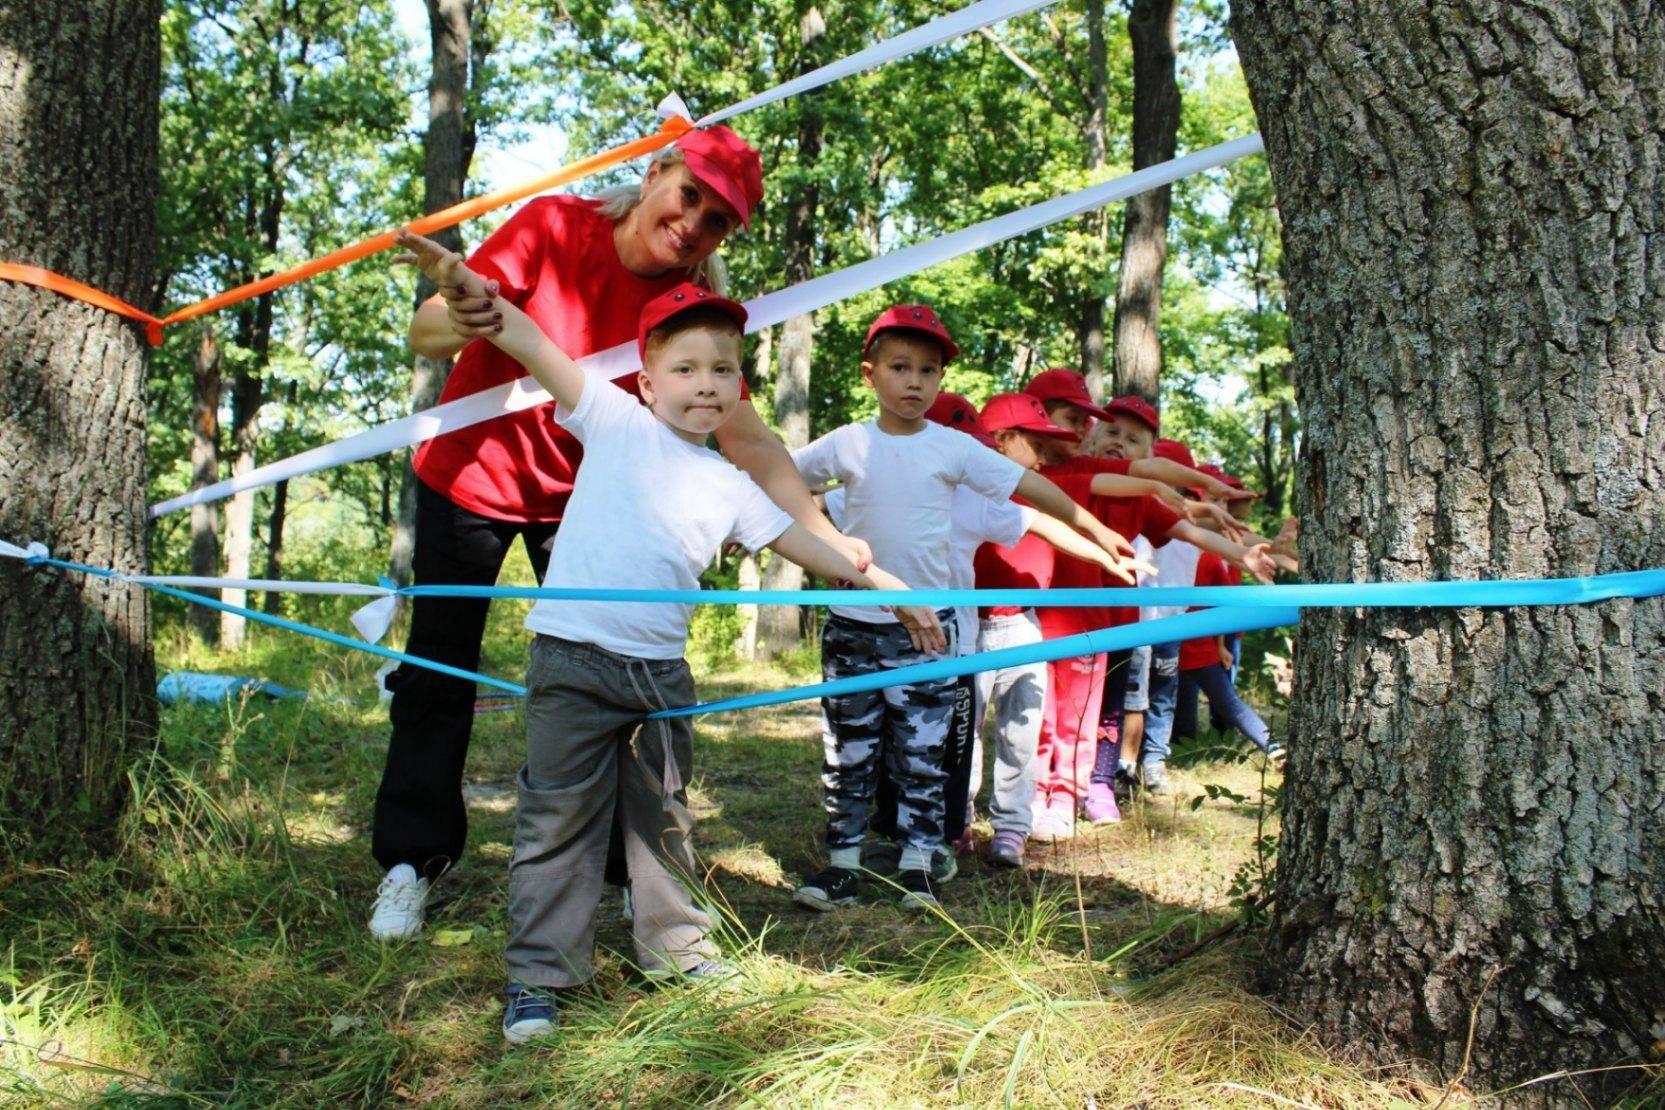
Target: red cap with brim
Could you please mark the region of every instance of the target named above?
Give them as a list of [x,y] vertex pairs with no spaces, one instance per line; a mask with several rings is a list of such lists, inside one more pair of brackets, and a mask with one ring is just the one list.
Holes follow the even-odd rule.
[[1154,457],[1170,460],[1195,470],[1196,466],[1192,453],[1188,447],[1180,441],[1169,439],[1157,439],[1153,445],[1152,452]]
[[975,406],[963,395],[943,390],[923,416],[927,420],[963,432],[989,447],[995,447],[995,440],[985,429]]
[[1035,432],[1039,434],[1072,442],[1079,442],[1079,435],[1054,423],[1048,415],[1041,401],[1026,393],[1008,393],[997,395],[984,405],[981,416],[983,427],[990,433],[1011,429]]
[[1128,415],[1144,423],[1155,433],[1160,433],[1160,420],[1156,408],[1143,398],[1136,395],[1126,395],[1112,400],[1105,407],[1108,413]]
[[760,157],[756,150],[725,125],[717,124],[685,132],[674,144],[682,151],[687,168],[702,182],[724,199],[735,211],[743,225],[749,228],[751,212],[764,196]]
[[1066,368],[1053,368],[1039,374],[1024,387],[1024,393],[1044,403],[1053,402],[1067,402],[1085,411],[1097,419],[1107,419],[1108,415],[1105,410],[1094,403],[1087,388],[1085,378],[1077,371]]
[[729,316],[743,333],[748,316],[746,309],[740,303],[718,296],[687,281],[646,304],[640,312],[638,330],[638,351],[645,363],[647,340],[650,332],[681,313],[697,308],[714,308]]
[[864,355],[869,351],[878,335],[887,330],[902,330],[920,332],[935,340],[942,348],[944,366],[958,356],[959,348],[936,313],[928,305],[894,305],[882,312],[870,325],[863,348]]

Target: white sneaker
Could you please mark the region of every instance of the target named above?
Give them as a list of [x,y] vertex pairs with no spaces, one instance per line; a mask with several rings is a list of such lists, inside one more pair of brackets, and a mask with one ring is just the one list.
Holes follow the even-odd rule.
[[413,867],[407,864],[399,864],[389,871],[379,886],[369,925],[370,933],[379,940],[398,940],[411,938],[421,932],[424,921],[424,911],[431,887],[430,880],[418,878]]
[[1036,813],[1030,839],[1040,843],[1050,843],[1072,839],[1075,833],[1074,824],[1069,814],[1062,810],[1049,807]]

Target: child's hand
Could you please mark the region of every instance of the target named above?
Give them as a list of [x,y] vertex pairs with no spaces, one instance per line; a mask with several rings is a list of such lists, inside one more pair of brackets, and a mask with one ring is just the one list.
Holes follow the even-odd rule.
[[1246,529],[1222,507],[1206,501],[1186,501],[1182,510],[1187,519],[1200,527],[1208,528],[1212,524],[1215,530],[1234,542],[1241,543],[1246,533]]
[[1182,515],[1188,515],[1188,506],[1198,503],[1189,501],[1178,490],[1164,482],[1150,478],[1151,488],[1150,496],[1155,497],[1171,510]]
[[502,331],[503,314],[492,298],[497,296],[500,287],[496,280],[484,281],[467,266],[459,254],[447,250],[439,244],[405,229],[398,234],[397,241],[410,250],[394,258],[395,263],[415,266],[437,285],[439,293],[444,300],[453,330],[464,339],[486,338]]
[[1271,585],[1275,578],[1277,566],[1271,554],[1270,543],[1261,543],[1247,549],[1242,557],[1241,565],[1258,579],[1262,584]]
[[1090,536],[1099,546],[1114,558],[1131,558],[1134,554],[1134,547],[1124,536],[1096,520],[1090,518],[1089,528]]
[[1236,665],[1236,661],[1232,651],[1228,646],[1221,644],[1219,651],[1219,656],[1222,667],[1229,671]]
[[915,649],[923,653],[937,655],[944,653],[947,649],[946,636],[935,614],[928,606],[895,606],[890,609],[908,633]]
[[1157,568],[1149,562],[1132,557],[1115,557],[1101,550],[1096,552],[1093,561],[1108,574],[1128,585],[1136,585],[1137,581],[1136,575],[1141,572],[1154,577],[1158,572]]

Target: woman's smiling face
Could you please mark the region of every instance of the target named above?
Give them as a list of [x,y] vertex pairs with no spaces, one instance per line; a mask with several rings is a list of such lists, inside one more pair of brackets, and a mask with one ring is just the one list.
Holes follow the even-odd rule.
[[681,162],[661,162],[650,167],[643,181],[641,202],[624,218],[622,232],[630,249],[620,253],[628,268],[642,276],[655,276],[670,270],[691,268],[711,255],[740,220],[732,206],[698,178]]

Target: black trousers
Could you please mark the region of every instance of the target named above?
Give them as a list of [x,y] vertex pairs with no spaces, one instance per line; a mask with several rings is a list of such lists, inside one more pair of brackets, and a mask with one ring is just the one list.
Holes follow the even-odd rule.
[[[476,683],[404,663],[390,675],[392,735],[374,811],[372,853],[384,869],[408,862],[424,877],[434,878],[461,858],[468,820],[460,788],[474,717]],[[413,572],[415,584],[494,585],[513,540],[520,537],[540,583],[545,575],[559,522],[513,523],[487,518],[461,508],[436,491],[419,482]],[[406,653],[472,671],[478,670],[489,599],[415,597]]]
[[[956,682],[955,703],[944,755],[945,787],[944,836],[946,844],[956,842],[965,832],[971,781],[973,745],[982,714],[977,703],[976,674],[960,676]],[[898,840],[898,787],[886,770],[887,763],[881,758],[871,828],[883,838]]]

